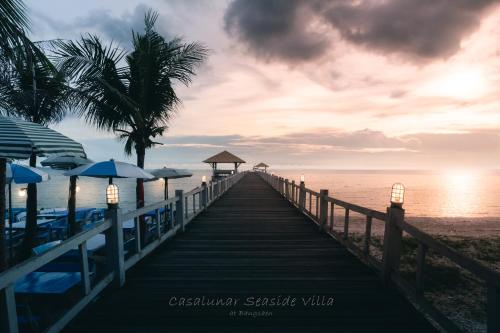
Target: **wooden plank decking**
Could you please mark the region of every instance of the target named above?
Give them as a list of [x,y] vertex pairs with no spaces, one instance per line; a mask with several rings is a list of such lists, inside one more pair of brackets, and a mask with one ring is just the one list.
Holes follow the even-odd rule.
[[[69,332],[178,332],[182,331],[263,332],[319,331],[324,332],[433,332],[434,328],[402,297],[393,290],[384,288],[374,273],[332,238],[318,231],[317,227],[255,174],[250,173],[190,224],[186,232],[161,248],[127,273],[125,286],[120,289],[108,290],[65,329]],[[240,298],[237,306],[178,306],[178,300],[190,297],[204,297],[206,301],[217,299]],[[251,307],[248,297],[263,300],[273,298],[283,300],[288,296],[296,299],[295,306]],[[311,297],[317,302],[333,297],[333,306],[304,304],[302,300]]]

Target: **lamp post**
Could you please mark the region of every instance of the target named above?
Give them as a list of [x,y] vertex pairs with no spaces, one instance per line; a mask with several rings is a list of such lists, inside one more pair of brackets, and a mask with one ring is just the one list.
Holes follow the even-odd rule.
[[107,186],[106,191],[106,202],[108,206],[109,209],[114,209],[118,208],[119,202],[119,187],[115,184],[111,183]]
[[390,201],[390,207],[387,208],[387,220],[385,225],[384,240],[383,263],[383,277],[386,284],[390,282],[392,274],[399,272],[401,252],[402,238],[403,233],[401,224],[404,222],[404,214],[405,212],[403,208],[405,187],[400,183],[395,183],[392,187]]
[[391,202],[391,207],[394,207],[402,209],[402,208],[404,201],[404,195],[405,189],[403,184],[399,183],[395,183],[392,187],[390,202]]
[[202,183],[201,198],[200,196],[201,201],[200,206],[204,208],[202,209],[206,209],[207,207],[207,178],[204,174],[202,177]]
[[306,197],[305,186],[305,176],[301,174],[300,179],[299,198],[299,208],[302,210],[306,209],[305,208]]
[[19,197],[25,197],[27,193],[27,188],[20,188],[18,192]]

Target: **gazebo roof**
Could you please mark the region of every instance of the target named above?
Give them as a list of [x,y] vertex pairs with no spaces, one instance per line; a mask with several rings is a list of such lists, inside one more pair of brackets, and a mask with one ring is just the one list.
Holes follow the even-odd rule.
[[203,161],[205,163],[246,163],[245,161],[238,157],[227,151],[223,151],[223,152],[217,154]]
[[266,168],[270,166],[266,164],[262,162],[254,166],[257,168]]

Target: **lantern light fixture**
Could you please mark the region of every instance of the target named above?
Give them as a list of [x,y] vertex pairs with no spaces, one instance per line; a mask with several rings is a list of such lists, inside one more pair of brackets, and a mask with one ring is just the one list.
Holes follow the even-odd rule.
[[106,191],[106,200],[107,204],[111,207],[116,206],[119,204],[119,189],[118,185],[112,183],[107,186]]
[[25,197],[27,194],[27,188],[20,188],[18,192],[19,197]]
[[302,174],[300,177],[300,181],[303,182],[305,182],[305,176]]
[[404,196],[405,188],[403,184],[399,183],[396,183],[392,185],[391,197],[390,202],[391,200],[391,206],[396,207],[402,207],[404,202]]
[[204,174],[202,177],[202,183],[206,183],[207,179],[207,178]]
[[80,190],[80,186],[77,185],[75,189],[76,193],[80,192],[81,188]]

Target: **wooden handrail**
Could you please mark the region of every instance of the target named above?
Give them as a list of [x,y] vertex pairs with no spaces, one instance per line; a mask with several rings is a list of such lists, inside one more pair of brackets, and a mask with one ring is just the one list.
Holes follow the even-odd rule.
[[44,253],[30,258],[1,273],[0,274],[0,290],[5,288],[11,284],[15,283],[19,279],[43,266],[53,260],[68,252],[77,248],[81,244],[94,236],[107,230],[111,227],[111,221],[107,219],[102,222],[100,222],[93,228],[78,234],[62,242]]
[[[481,280],[485,282],[487,289],[487,303],[488,333],[500,333],[500,273],[487,267],[476,260],[466,256],[451,248],[404,220],[404,210],[396,208],[388,208],[388,213],[382,212],[354,204],[331,197],[325,199],[330,205],[330,228],[323,228],[326,220],[327,209],[323,206],[322,213],[314,215],[311,210],[311,196],[314,195],[319,200],[324,200],[319,193],[305,187],[302,182],[302,186],[291,184],[293,190],[298,189],[299,196],[285,197],[295,205],[307,216],[324,230],[380,272],[385,281],[392,281],[409,297],[418,304],[435,320],[445,328],[456,327],[451,321],[429,302],[425,299],[422,289],[426,252],[431,249],[471,273]],[[416,287],[411,286],[399,275],[399,264],[401,253],[402,235],[403,231],[417,240],[418,244],[416,261],[417,265],[416,280]],[[385,225],[383,249],[384,258],[382,262],[370,254],[370,243],[373,218],[384,221]],[[362,249],[349,239],[349,210],[366,216],[364,239]],[[344,225],[344,231],[342,237],[333,230],[334,214],[334,204],[345,208]],[[283,178],[259,172],[260,176],[279,192],[283,194],[282,188]]]
[[175,203],[179,198],[177,197],[173,197],[166,200],[161,201],[144,207],[128,212],[124,213],[122,216],[123,221],[125,221],[138,217],[147,213],[154,210],[163,208],[168,205],[172,203]]
[[[186,193],[179,191],[181,195],[149,205],[133,211],[122,213],[120,209],[108,210],[104,221],[96,223],[94,227],[78,234],[62,242],[58,245],[42,254],[33,257],[5,271],[0,274],[0,318],[6,318],[6,323],[2,322],[0,326],[5,326],[9,333],[18,333],[14,285],[16,281],[46,264],[70,251],[78,248],[81,260],[86,260],[86,242],[97,234],[105,233],[107,252],[109,256],[107,262],[112,273],[107,274],[95,285],[91,287],[87,262],[82,264],[82,277],[84,296],[45,331],[49,332],[58,332],[88,304],[110,283],[114,283],[118,286],[123,285],[125,278],[125,271],[134,265],[166,240],[174,236],[179,232],[183,231],[186,224],[199,214],[243,177],[246,172],[238,173],[219,181],[210,183],[210,187],[198,187]],[[136,232],[137,244],[137,252],[126,260],[123,248],[123,235],[122,222],[133,219],[152,211],[156,211],[156,220],[160,216],[158,210],[166,206],[175,207],[175,213],[171,212],[170,217],[175,216],[176,226],[171,222],[167,231],[162,234],[159,221],[156,221],[157,231],[157,238],[143,248],[139,241],[139,228]],[[196,194],[200,194],[200,203],[198,209],[188,217],[184,219],[184,211],[177,212],[177,207],[184,208],[184,200]],[[204,190],[206,195],[201,195]],[[217,193],[213,192],[216,187]],[[180,219],[182,223],[178,223]]]
[[468,257],[437,240],[430,235],[420,230],[416,227],[404,221],[401,225],[403,230],[412,236],[420,243],[435,251],[439,254],[447,258],[456,264],[467,270],[483,280],[494,285],[498,288],[500,288],[500,273],[485,266],[472,258]]
[[387,218],[387,214],[382,212],[361,206],[344,201],[334,198],[330,197],[329,196],[328,201],[344,208],[360,214],[372,217],[379,220],[385,221]]

